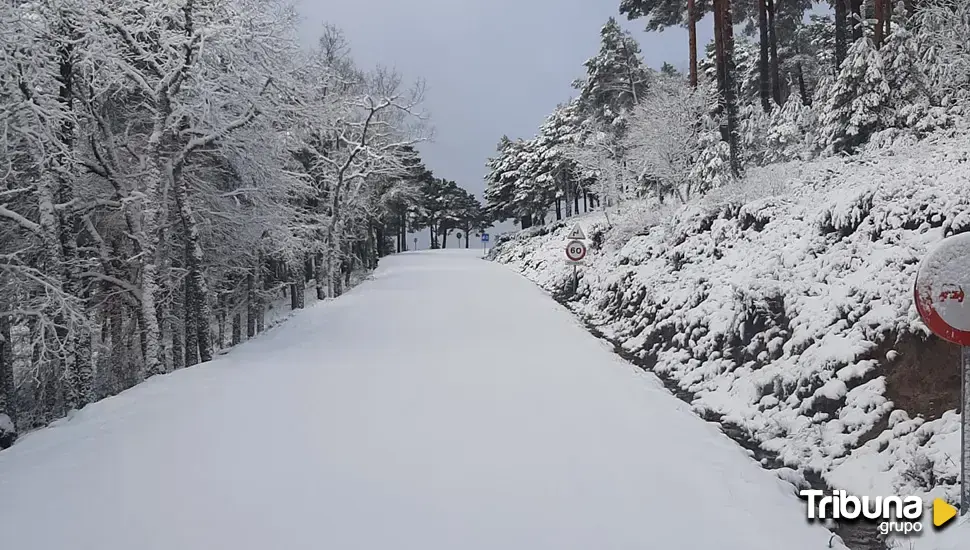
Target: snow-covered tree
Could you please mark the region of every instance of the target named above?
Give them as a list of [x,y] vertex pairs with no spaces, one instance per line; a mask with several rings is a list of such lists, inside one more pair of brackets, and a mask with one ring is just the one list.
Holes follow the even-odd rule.
[[[928,78],[927,84],[943,105],[952,105],[966,100],[970,94],[970,54],[964,45],[970,42],[970,2],[942,0],[927,0],[919,3],[919,9],[907,25],[914,30],[923,72]],[[901,14],[906,12],[897,10]]]
[[830,152],[851,152],[868,141],[869,135],[887,126],[890,90],[886,80],[882,61],[870,38],[861,38],[851,46],[837,78],[829,92],[829,96],[820,118],[820,146]]
[[399,216],[412,216],[416,185],[405,174],[414,155],[405,148],[428,133],[417,110],[422,87],[407,88],[393,71],[356,68],[342,35],[329,25],[316,53],[301,51],[296,14],[282,0],[231,0],[224,2],[104,2],[13,2],[0,11],[0,163],[0,310],[0,415],[23,429],[35,427],[98,398],[116,393],[150,376],[210,359],[221,348],[263,331],[267,303],[287,292],[293,307],[301,307],[305,283],[316,278],[326,297],[338,294],[350,270],[370,268],[387,249],[388,228],[396,234]]
[[709,100],[704,93],[708,87],[692,88],[681,78],[659,78],[644,99],[631,114],[627,133],[624,138],[630,166],[642,193],[662,199],[668,195],[675,194],[683,198],[689,196],[692,190],[690,174],[700,152],[699,123],[707,108]]
[[586,76],[575,81],[573,85],[579,92],[579,106],[584,115],[596,123],[610,127],[621,125],[625,113],[629,112],[640,100],[646,92],[653,73],[643,62],[639,45],[630,33],[621,28],[615,18],[610,17],[600,32],[600,48],[598,54],[585,62]]
[[814,144],[812,139],[815,133],[814,120],[814,110],[799,101],[789,101],[780,109],[774,110],[767,124],[765,139],[765,152],[763,160],[766,163],[783,162],[803,157],[813,150]]
[[721,139],[719,123],[709,115],[705,115],[702,120],[698,134],[697,156],[688,178],[689,184],[687,191],[684,195],[684,200],[689,200],[715,189],[721,188],[729,184],[734,178],[731,166],[731,158],[729,144]]

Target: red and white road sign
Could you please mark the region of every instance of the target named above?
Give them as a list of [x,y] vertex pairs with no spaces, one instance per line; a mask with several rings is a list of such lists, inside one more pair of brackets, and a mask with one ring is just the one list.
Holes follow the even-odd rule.
[[970,346],[970,297],[964,293],[970,292],[970,233],[964,233],[943,240],[920,264],[914,287],[914,297],[917,310],[923,321],[932,332],[944,340],[963,346]]
[[566,256],[569,261],[574,262],[581,262],[586,255],[587,251],[586,244],[578,240],[574,240],[567,243],[566,248]]

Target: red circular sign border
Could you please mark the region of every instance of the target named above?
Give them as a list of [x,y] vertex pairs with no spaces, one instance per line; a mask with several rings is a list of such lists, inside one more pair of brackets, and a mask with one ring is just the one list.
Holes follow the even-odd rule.
[[932,332],[939,337],[951,343],[963,346],[970,346],[970,331],[965,331],[949,326],[946,322],[933,307],[931,295],[928,300],[921,299],[919,291],[919,273],[918,271],[913,287],[914,300],[917,311],[923,321]]
[[[587,249],[586,245],[582,241],[576,240],[572,240],[567,243],[566,248],[566,255],[567,259],[571,261],[576,262],[582,261],[585,257],[587,253]],[[582,246],[583,254],[578,258],[572,258],[569,254],[569,248],[574,244],[578,244]]]

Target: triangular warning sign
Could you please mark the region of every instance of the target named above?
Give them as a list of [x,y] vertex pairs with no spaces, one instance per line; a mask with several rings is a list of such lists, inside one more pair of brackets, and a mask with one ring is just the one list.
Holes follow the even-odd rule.
[[580,225],[576,224],[569,235],[567,240],[585,240],[585,235]]

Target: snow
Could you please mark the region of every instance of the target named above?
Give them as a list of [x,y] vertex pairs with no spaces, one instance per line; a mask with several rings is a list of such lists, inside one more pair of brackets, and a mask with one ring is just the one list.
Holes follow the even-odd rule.
[[71,548],[79,550],[310,549],[636,549],[815,550],[829,547],[830,532],[805,521],[805,509],[791,485],[759,467],[743,450],[666,391],[656,378],[620,360],[542,291],[503,266],[481,260],[476,253],[463,250],[407,253],[383,260],[374,277],[338,299],[295,313],[289,321],[207,363],[154,378],[130,390],[89,406],[49,428],[34,432],[0,455],[0,528],[4,546],[21,550]]
[[[503,238],[490,257],[517,270],[546,290],[563,296],[572,271],[561,261],[565,234],[579,220],[588,237],[599,234],[600,246],[591,246],[577,295],[567,295],[570,309],[693,396],[692,409],[738,424],[784,465],[798,471],[818,471],[829,484],[856,494],[912,494],[958,502],[959,438],[952,435],[960,417],[952,412],[940,418],[914,419],[920,426],[906,431],[870,433],[896,407],[888,396],[883,361],[898,355],[891,347],[896,335],[928,333],[913,305],[913,283],[920,260],[945,237],[966,229],[970,203],[966,152],[970,136],[938,135],[914,145],[896,143],[891,150],[871,149],[851,158],[830,157],[808,162],[787,162],[750,170],[746,178],[685,206],[624,205],[624,211],[597,212]],[[932,549],[937,536],[921,536],[922,548]]]

